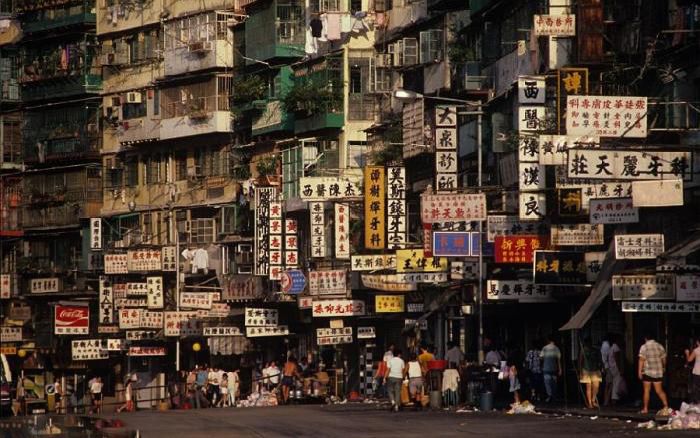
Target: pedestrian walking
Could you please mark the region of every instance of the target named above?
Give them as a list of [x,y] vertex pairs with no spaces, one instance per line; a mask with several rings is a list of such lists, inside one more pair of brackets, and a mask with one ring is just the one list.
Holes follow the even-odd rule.
[[540,355],[542,359],[543,378],[547,397],[546,402],[549,403],[555,400],[557,395],[557,386],[559,377],[562,375],[561,356],[561,352],[555,343],[553,336],[548,336],[548,343],[543,348]]
[[524,365],[527,377],[527,384],[530,390],[530,399],[533,401],[539,401],[544,391],[543,384],[542,361],[540,355],[542,347],[540,340],[534,342],[532,347],[526,354]]
[[456,342],[452,341],[448,343],[448,350],[445,356],[447,362],[449,367],[456,369],[458,369],[464,359],[464,354],[459,347]]
[[236,403],[237,391],[238,393],[240,379],[239,374],[239,370],[235,370],[235,371],[227,373],[228,375],[228,390],[229,402],[230,406],[234,406],[235,408]]
[[391,404],[391,410],[398,411],[401,403],[401,387],[402,387],[405,368],[405,363],[401,356],[401,349],[396,349],[393,354],[393,356],[388,363],[388,370],[386,382],[387,387]]
[[[292,389],[295,382],[295,378],[301,378],[298,369],[297,359],[293,356],[289,356],[283,368],[282,387],[283,403],[285,404],[288,402],[289,398],[290,389]],[[279,372],[278,377],[279,379]]]
[[600,384],[602,381],[601,370],[603,366],[601,352],[592,346],[590,338],[585,338],[582,343],[579,355],[579,368],[580,372],[579,379],[580,383],[585,386],[585,404],[587,409],[593,409],[599,407],[597,396]]
[[125,410],[128,412],[134,412],[133,391],[133,384],[136,380],[136,375],[131,376],[127,375],[127,380],[124,389],[124,404],[117,409],[117,413],[121,413]]
[[691,379],[692,377],[690,396],[690,401],[693,403],[700,403],[700,337],[694,341],[694,348],[692,351],[688,349],[685,350],[685,356],[688,363],[693,363]]
[[520,404],[520,391],[521,387],[519,378],[518,377],[518,369],[515,361],[509,360],[507,365],[508,367],[509,388],[509,392],[513,395],[513,404]]
[[603,382],[602,380],[604,406],[608,406],[610,403],[612,392],[612,381],[609,368],[609,358],[611,347],[611,336],[609,333],[602,341],[600,349],[600,354],[603,367],[602,374]]
[[90,382],[90,391],[92,399],[93,405],[93,411],[96,415],[101,413],[102,399],[102,395],[103,385],[101,377],[94,377]]
[[411,354],[406,370],[409,381],[409,394],[411,399],[415,404],[416,408],[421,406],[422,393],[424,385],[424,381],[421,367],[416,355],[415,354]]
[[220,391],[220,399],[217,406],[220,407],[225,407],[230,406],[229,389],[229,382],[227,373],[223,373],[222,378],[219,383]]
[[644,336],[645,343],[641,347],[639,352],[638,371],[638,378],[643,382],[643,407],[640,413],[647,414],[649,405],[651,388],[653,386],[655,392],[663,404],[662,414],[668,413],[668,400],[663,388],[663,377],[665,373],[667,355],[663,346],[654,340],[654,336],[651,333]]
[[621,371],[624,369],[622,351],[616,339],[616,337],[611,335],[610,338],[610,348],[607,359],[608,365],[608,380],[611,387],[610,394],[610,400],[613,406],[617,404],[626,392],[626,383]]

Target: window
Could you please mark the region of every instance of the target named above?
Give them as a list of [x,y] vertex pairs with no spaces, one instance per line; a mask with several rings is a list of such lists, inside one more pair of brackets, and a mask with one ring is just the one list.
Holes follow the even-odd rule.
[[366,164],[366,160],[367,142],[363,141],[350,141],[347,148],[348,152],[347,166],[350,168],[363,168]]
[[420,63],[426,63],[439,62],[443,60],[443,31],[439,29],[434,29],[426,31],[420,32]]
[[153,95],[153,115],[155,116],[159,116],[160,114],[160,90],[158,89],[154,89],[153,91],[152,89]]
[[175,181],[187,180],[187,155],[185,151],[180,151],[175,153],[174,157],[175,163]]
[[340,11],[340,0],[310,0],[309,5],[312,13],[319,13],[336,11]]
[[349,85],[348,120],[371,120],[374,118],[375,98],[368,93],[371,91],[370,82],[370,58],[374,53],[369,53],[367,57],[353,57],[348,59],[349,67]]
[[138,161],[137,157],[131,157],[125,162],[124,169],[124,173],[125,185],[129,187],[133,187],[137,186],[139,181],[138,174]]
[[192,219],[190,227],[190,243],[198,244],[205,243],[210,243],[214,241],[214,219],[208,218],[201,218],[197,219]]
[[122,106],[122,119],[127,120],[146,117],[147,113],[147,104],[146,93],[143,91],[134,91],[127,94],[130,95],[140,96],[140,102],[131,103],[127,101]]
[[303,157],[303,146],[299,146],[288,149],[282,151],[282,177],[284,199],[294,198],[299,196],[299,178],[303,176],[303,170],[304,166]]
[[148,157],[145,164],[146,184],[156,184],[162,182],[161,167],[161,158],[159,154],[155,154]]
[[144,242],[145,241],[150,241],[152,234],[152,213],[144,213],[141,215],[142,219],[142,225],[141,229]]

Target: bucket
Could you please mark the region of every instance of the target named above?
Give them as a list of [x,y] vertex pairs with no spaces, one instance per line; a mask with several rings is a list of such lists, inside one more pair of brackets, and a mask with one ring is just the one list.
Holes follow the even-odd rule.
[[481,393],[480,402],[480,410],[483,411],[493,411],[494,396],[492,392],[488,391]]
[[431,409],[440,409],[441,407],[442,399],[442,395],[440,391],[430,391],[430,405]]

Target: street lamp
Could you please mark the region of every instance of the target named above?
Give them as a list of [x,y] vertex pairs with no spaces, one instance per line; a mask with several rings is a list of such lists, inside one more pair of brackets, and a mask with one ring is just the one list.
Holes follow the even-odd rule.
[[[477,186],[481,194],[482,185],[482,137],[483,111],[484,104],[479,101],[472,101],[461,99],[437,96],[426,96],[420,93],[409,90],[401,89],[396,89],[393,94],[393,97],[401,101],[412,101],[423,99],[456,103],[466,107],[477,107],[476,111],[457,112],[461,115],[477,115],[477,163],[478,167],[477,178]],[[481,249],[478,257],[479,273],[477,303],[478,305],[478,359],[481,364],[484,360],[483,341],[483,257]],[[482,221],[478,221],[478,228],[480,240],[483,233],[482,226]]]
[[[137,205],[133,200],[128,203],[128,208],[130,212],[134,212],[137,207],[153,208],[157,208],[163,211],[167,208],[170,226],[174,232],[176,259],[176,288],[175,292],[176,310],[178,313],[180,310],[180,262],[179,239],[179,231],[178,231],[173,212],[173,202],[167,202],[167,207],[165,208],[160,206],[144,205]],[[176,371],[180,372],[180,338],[178,337],[176,341]]]

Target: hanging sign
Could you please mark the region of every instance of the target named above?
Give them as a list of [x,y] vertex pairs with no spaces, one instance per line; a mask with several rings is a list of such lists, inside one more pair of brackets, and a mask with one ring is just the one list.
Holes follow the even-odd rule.
[[73,340],[71,343],[71,355],[73,361],[100,360],[109,359],[109,353],[102,339],[84,339],[82,340]]
[[486,296],[488,300],[498,300],[502,301],[509,300],[513,300],[521,302],[545,302],[552,301],[552,291],[550,287],[543,285],[537,285],[530,282],[518,280],[514,281],[508,280],[488,280],[487,285]]
[[148,286],[146,282],[130,282],[126,284],[126,297],[146,297],[148,292]]
[[283,209],[282,202],[275,200],[269,202],[269,225],[268,227],[269,233],[268,237],[269,241],[268,245],[269,249],[269,280],[280,280],[283,265],[285,261],[285,257],[283,245],[284,241],[283,233],[285,226],[282,213]]
[[396,269],[396,254],[382,254],[378,255],[351,255],[351,271],[372,271],[384,269]]
[[495,263],[524,264],[531,264],[533,260],[534,251],[544,249],[546,245],[545,237],[539,236],[496,236],[494,245],[495,253]]
[[365,194],[364,198],[365,228],[365,249],[385,249],[385,171],[384,167],[378,166],[369,166],[364,168],[364,182]]
[[375,313],[399,313],[404,312],[405,306],[405,297],[402,295],[376,295],[375,298]]
[[226,326],[222,327],[203,327],[203,336],[206,337],[235,336],[243,336],[243,335],[239,327],[231,326]]
[[600,147],[600,141],[599,137],[581,136],[553,135],[539,135],[539,164],[544,165],[566,165],[568,152],[571,149],[591,149]]
[[471,246],[471,234],[475,234],[478,240],[478,233],[462,232],[451,232],[435,231],[433,232],[432,247],[432,255],[438,257],[438,256],[451,257],[467,257],[472,255]]
[[546,195],[543,193],[519,193],[519,216],[520,220],[528,221],[531,220],[540,220],[544,218],[546,214]]
[[119,313],[119,328],[123,330],[124,329],[141,328],[141,317],[142,309],[120,309],[118,315]]
[[279,314],[277,309],[259,308],[251,308],[245,307],[245,326],[277,326]]
[[438,223],[460,221],[482,221],[487,219],[485,194],[424,194],[421,194],[421,219],[423,223]]
[[435,153],[434,164],[435,162],[435,169],[436,191],[448,191],[457,188],[458,172],[458,140],[457,117],[456,107],[452,106],[439,106],[435,108],[435,127],[434,131]]
[[559,217],[575,217],[581,215],[583,211],[582,196],[582,192],[580,188],[559,188],[557,191]]
[[253,242],[254,271],[254,275],[259,276],[269,276],[270,270],[270,250],[269,246],[270,226],[270,211],[271,203],[277,199],[277,189],[273,187],[256,187],[254,190],[254,203],[255,207],[254,224],[254,228],[255,238]]
[[110,282],[108,281],[106,276],[100,276],[98,282],[98,296],[100,309],[99,324],[110,324],[114,323],[114,299],[112,286]]
[[295,295],[303,292],[306,286],[306,277],[303,270],[287,270],[282,273],[281,281],[281,285],[282,291],[286,294]]
[[539,163],[539,137],[535,135],[523,135],[518,138],[519,147],[518,145],[518,163]]
[[161,250],[162,266],[162,270],[168,272],[175,272],[177,269],[177,254],[175,246],[163,246]]
[[158,332],[154,330],[126,330],[126,340],[132,341],[137,340],[149,340],[156,339]]
[[194,311],[166,311],[164,314],[164,322],[163,326],[164,330],[164,334],[166,337],[177,336],[198,336],[202,333],[201,323],[198,319],[198,312]]
[[225,277],[220,277],[219,281],[222,287],[222,295],[221,299],[224,301],[248,301],[260,298],[263,292],[262,278],[249,275],[233,275]]
[[521,104],[545,104],[545,78],[542,76],[520,76],[518,79],[518,102]]
[[387,230],[387,244],[389,248],[394,249],[403,247],[407,241],[407,226],[406,191],[406,180],[405,167],[389,167],[387,170],[387,213],[388,217]]
[[156,346],[130,346],[127,355],[135,357],[158,356],[166,356],[167,352],[166,347]]
[[397,273],[408,272],[447,272],[448,268],[448,262],[446,258],[442,257],[426,257],[424,253],[423,249],[402,249],[396,251],[396,269]]
[[334,223],[335,233],[335,259],[350,259],[350,242],[349,238],[350,228],[350,221],[349,223],[350,214],[349,205],[342,203],[335,203],[334,206],[335,219]]
[[130,272],[137,272],[160,271],[162,270],[162,258],[160,249],[141,249],[137,250],[127,250],[127,270]]
[[538,37],[541,36],[568,37],[572,37],[576,35],[576,16],[573,14],[539,15],[535,14],[534,17],[534,35]]
[[22,327],[4,326],[0,326],[0,342],[20,342],[23,340],[22,335]]
[[60,292],[62,289],[62,278],[36,278],[34,279],[30,279],[29,284],[29,289],[30,293],[36,294],[43,293],[51,293]]
[[311,231],[311,256],[317,258],[324,258],[326,254],[325,224],[324,209],[323,202],[310,202],[309,204]]
[[668,151],[661,152],[644,150],[573,149],[568,151],[567,165],[569,178],[599,179],[612,180],[675,180],[679,179],[688,180],[692,179],[692,152]]
[[619,96],[567,96],[567,102],[566,131],[568,135],[592,135],[606,137],[647,138],[647,97]]
[[300,197],[303,201],[315,201],[342,200],[350,198],[361,198],[363,194],[360,188],[360,177],[302,177],[299,179]]
[[417,286],[416,283],[400,282],[397,274],[376,275],[372,274],[361,274],[362,285],[367,288],[389,292],[408,292],[417,290]]
[[623,312],[645,312],[688,313],[700,313],[700,303],[649,302],[650,301],[623,301],[621,306]]
[[632,198],[609,198],[605,199],[591,199],[589,211],[590,219],[590,224],[612,224],[635,223],[639,222],[639,212],[638,208],[634,206]]
[[314,271],[309,271],[309,291],[310,295],[345,295],[347,292],[347,274],[346,270],[342,269],[340,270]]
[[150,309],[162,309],[164,305],[163,277],[147,277],[147,307]]
[[549,228],[545,222],[521,221],[518,216],[510,215],[489,215],[487,219],[487,242],[494,242],[497,235],[505,236],[506,235],[543,235],[548,234]]
[[643,181],[636,181],[632,182],[632,202],[635,207],[656,207],[679,206],[684,205],[683,190],[683,180],[677,180]]
[[89,306],[79,306],[61,305],[57,304],[54,308],[54,323],[55,329],[54,334],[59,335],[85,335],[89,334]]
[[285,246],[285,259],[284,264],[286,269],[289,270],[298,267],[299,263],[298,252],[298,224],[297,220],[287,218],[285,221]]
[[553,224],[551,227],[551,246],[581,246],[604,245],[604,226],[601,224]]
[[159,329],[163,327],[164,320],[164,316],[162,311],[152,311],[141,309],[140,316],[140,322],[139,327],[149,329]]
[[121,351],[126,350],[126,339],[115,339],[111,338],[113,339],[107,339],[106,341],[107,351]]
[[360,339],[372,339],[376,338],[375,327],[357,327],[357,338]]
[[650,275],[612,275],[612,294],[613,300],[672,300],[675,298],[674,277],[672,274],[654,274]]
[[12,290],[11,285],[11,274],[0,274],[0,299],[10,299]]
[[587,279],[588,283],[594,283],[601,271],[603,262],[604,262],[607,253],[603,251],[598,252],[585,252],[585,260],[587,272]]
[[700,274],[684,274],[682,275],[676,275],[675,282],[676,300],[685,302],[690,301],[700,302]]
[[664,234],[631,234],[627,235],[615,235],[615,255],[617,260],[628,259],[654,259],[664,252]]
[[569,189],[578,189],[581,193],[581,211],[590,211],[590,201],[593,199],[603,199],[616,198],[631,197],[632,189],[632,183],[614,183],[602,182],[604,183],[579,184],[557,183],[558,190]]
[[333,317],[356,316],[361,316],[365,315],[365,302],[360,300],[338,299],[333,300],[314,300],[312,305],[313,317]]
[[586,267],[585,254],[581,252],[557,251],[535,251],[533,264],[534,266],[534,284],[564,285],[582,285],[587,284],[587,271]]
[[284,336],[288,336],[290,334],[289,329],[287,325],[282,325],[280,326],[251,327],[246,327],[246,337],[250,338],[253,337]]
[[521,192],[542,190],[546,187],[544,166],[540,165],[537,163],[519,163],[519,189]]
[[127,267],[128,263],[128,254],[105,254],[104,259],[104,274],[128,274],[128,269]]
[[349,344],[353,343],[353,339],[352,334],[348,335],[337,335],[333,336],[317,337],[317,345],[321,346],[324,345],[330,345]]
[[102,222],[101,218],[90,218],[90,250],[98,250],[102,249]]
[[[394,276],[396,282],[401,283],[440,283],[448,281],[448,272],[428,272],[426,273],[411,273],[389,274]],[[457,262],[452,262],[453,264]]]
[[520,106],[518,109],[518,126],[519,132],[532,133],[546,130],[546,106]]
[[202,309],[207,310],[211,309],[213,300],[212,294],[208,292],[180,292],[180,307],[187,309]]

